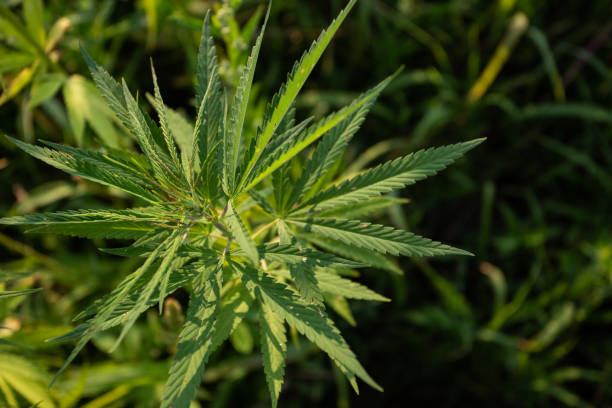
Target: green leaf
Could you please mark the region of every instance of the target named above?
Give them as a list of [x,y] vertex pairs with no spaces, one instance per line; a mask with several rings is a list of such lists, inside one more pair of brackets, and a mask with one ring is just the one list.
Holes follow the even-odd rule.
[[[221,92],[222,86],[218,74],[218,65],[215,44],[210,32],[210,12],[207,12],[202,29],[202,34],[197,59],[197,65],[196,106],[203,108],[201,109],[206,119],[206,123],[201,127],[199,132],[192,137],[197,137],[197,143],[199,155],[199,159],[196,164],[204,162],[209,145],[220,140],[218,132],[222,113],[222,101]],[[208,91],[208,96],[204,102],[205,96]]]
[[179,336],[179,341],[177,351],[170,369],[169,378],[166,385],[161,404],[161,408],[188,408],[201,381],[202,374],[211,351],[218,309],[218,301],[220,296],[221,280],[221,267],[219,266],[211,272],[200,275],[194,282],[194,289],[190,301],[185,324]]
[[65,74],[59,73],[45,74],[33,83],[30,94],[30,99],[27,106],[30,110],[51,98],[59,91],[66,78]]
[[151,189],[151,185],[156,183],[145,158],[141,154],[124,152],[122,154],[112,149],[108,149],[110,154],[99,151],[89,150],[62,145],[47,141],[41,140],[44,144],[69,155],[76,159],[81,160],[96,167],[96,168],[105,170],[127,179],[132,182],[142,187]]
[[180,165],[176,148],[171,130],[165,105],[162,98],[152,60],[151,61],[151,69],[154,87],[154,101],[153,105],[157,112],[162,133],[171,158],[176,168],[180,168]]
[[355,246],[346,244],[342,242],[319,236],[312,234],[299,234],[297,235],[304,238],[313,244],[328,251],[336,253],[342,256],[356,261],[366,265],[369,265],[378,269],[385,270],[398,274],[403,274],[403,271],[393,262],[385,256],[377,252],[368,249],[355,247]]
[[[280,262],[288,265],[295,264],[307,263],[314,266],[321,267],[344,268],[360,268],[365,264],[341,258],[336,256],[309,248],[301,248],[292,244],[282,244],[272,243],[262,246],[258,246],[259,256],[269,262]],[[232,254],[241,252],[232,250]]]
[[41,47],[45,47],[46,37],[46,32],[44,24],[44,8],[42,0],[24,0],[23,5],[23,13],[27,29],[32,37]]
[[[387,302],[392,301],[385,297],[358,283],[342,277],[329,268],[317,268],[314,272],[314,276],[317,287],[322,291],[327,293],[352,299],[363,300]],[[283,270],[274,270],[274,274],[278,275],[286,279],[293,278],[290,272]]]
[[[170,132],[174,138],[180,150],[181,156],[181,161],[186,168],[186,163],[192,155],[193,143],[192,139],[194,128],[192,124],[180,113],[166,106],[166,111]],[[151,96],[148,100],[153,100]]]
[[42,290],[41,288],[38,288],[34,289],[29,289],[10,291],[0,291],[0,299],[3,299],[15,297],[27,295],[31,294],[36,293]]
[[226,193],[232,197],[234,196],[235,182],[236,172],[238,165],[239,152],[243,142],[242,137],[245,118],[256,65],[263,36],[270,12],[270,6],[268,9],[261,33],[258,37],[249,57],[246,66],[244,67],[240,76],[240,80],[233,99],[228,122],[223,141],[224,163],[223,170],[224,168],[223,177]]
[[232,236],[236,241],[246,256],[254,265],[258,265],[259,257],[258,251],[256,245],[240,217],[236,212],[231,201],[228,201],[227,206],[227,213],[225,217],[227,221]]
[[277,408],[278,398],[283,383],[287,340],[285,330],[283,318],[272,310],[267,304],[262,304],[260,309],[261,337],[261,347],[264,370],[271,398],[273,408]]
[[[319,306],[323,306],[323,296],[318,286],[318,283],[314,274],[315,262],[309,261],[309,257],[303,257],[301,262],[288,263],[291,276],[299,293],[304,301],[309,304],[315,304]],[[291,232],[283,220],[280,220],[277,225],[280,242],[284,245],[297,244],[297,240],[293,237]]]
[[378,95],[375,96],[353,113],[348,116],[344,119],[336,126],[327,132],[315,150],[311,158],[307,163],[300,177],[295,184],[291,195],[284,208],[288,209],[300,200],[304,201],[304,198],[309,197],[311,191],[340,158],[353,136],[359,129],[371,107],[375,102]]
[[[133,309],[139,297],[139,293],[133,292],[115,309],[107,320],[99,326],[99,330],[106,330],[126,322],[129,317],[126,313]],[[169,294],[191,282],[195,276],[202,272],[202,269],[213,265],[217,262],[213,262],[206,265],[190,265],[177,269],[172,275],[169,282],[167,292]],[[91,327],[93,322],[90,320],[78,326],[72,331],[60,336],[47,340],[50,342],[61,342],[76,339],[82,336]],[[79,320],[87,316],[97,313],[106,302],[124,287],[120,286],[112,293],[95,302],[73,319]],[[148,302],[148,307],[155,305],[159,299],[159,290],[156,290]],[[142,286],[137,283],[136,287]]]
[[84,137],[85,124],[88,123],[100,139],[110,146],[118,147],[119,143],[119,136],[114,127],[111,120],[112,113],[107,107],[92,83],[79,75],[72,75],[64,82],[62,91],[67,110],[70,123],[78,145],[81,146],[85,144]]
[[88,66],[95,83],[102,96],[106,101],[109,107],[128,130],[130,130],[130,134],[134,135],[138,132],[133,127],[123,93],[122,86],[111,77],[109,73],[97,64],[89,55],[84,48],[80,45],[81,52]]
[[[40,408],[56,408],[53,400],[46,386],[48,383],[48,377],[45,371],[40,368],[27,359],[16,355],[5,353],[0,353],[0,381],[5,382],[28,402],[35,405]],[[25,406],[20,404],[14,406]]]
[[122,210],[85,210],[50,213],[43,213],[6,218],[0,218],[0,224],[9,225],[33,225],[27,232],[42,233],[56,233],[89,238],[120,238],[124,239],[137,238],[154,229],[159,212],[146,209]]
[[288,76],[287,81],[273,98],[264,117],[264,123],[256,138],[256,146],[252,156],[247,158],[248,162],[240,187],[242,187],[251,170],[255,165],[262,154],[265,147],[272,137],[285,115],[292,105],[296,97],[338,29],[355,4],[357,0],[351,0],[347,6],[340,13],[327,29],[322,32],[318,38],[304,54]]
[[272,154],[275,160],[264,166],[258,166],[258,170],[256,173],[251,171],[255,166],[256,163],[250,164],[241,184],[245,186],[237,191],[243,192],[247,191],[291,159],[300,152],[351,115],[367,105],[379,95],[388,84],[400,71],[398,71],[390,76],[373,88],[364,93],[349,105],[338,111],[331,114],[324,119],[311,126],[297,137],[291,139],[289,143],[281,144]]
[[311,232],[335,239],[350,245],[373,250],[383,253],[389,253],[394,255],[419,256],[464,255],[472,255],[465,251],[442,244],[406,231],[398,230],[380,225],[357,221],[338,219],[310,218],[308,219],[287,219],[288,222],[302,228],[307,232]]
[[391,301],[390,299],[383,296],[358,283],[342,277],[335,273],[320,269],[315,272],[315,276],[318,286],[322,291],[347,298],[365,300],[387,302]]
[[[435,174],[446,167],[466,152],[482,143],[485,139],[477,139],[464,143],[422,150],[375,167],[340,184],[332,187],[316,195],[310,200],[303,204],[299,208],[310,206],[315,210],[323,210],[346,205],[369,199],[391,191],[395,189],[399,189]],[[302,213],[309,210],[297,210],[296,213]]]
[[253,300],[242,284],[232,288],[223,296],[217,318],[211,352],[217,349],[230,335],[239,324],[243,321],[249,310]]
[[112,171],[97,166],[66,153],[28,144],[18,140],[5,136],[9,140],[27,153],[52,166],[71,174],[105,185],[117,188],[151,203],[162,201],[155,193]]
[[249,354],[253,352],[254,339],[248,324],[244,320],[241,323],[237,325],[231,333],[230,337],[230,341],[234,349],[238,352],[242,354]]
[[159,309],[161,314],[163,302],[167,293],[167,288],[170,274],[181,264],[181,259],[175,259],[175,255],[179,247],[187,233],[176,229],[166,242],[166,247],[160,264],[156,271],[148,282],[144,286],[140,292],[136,303],[132,309],[128,312],[128,317],[120,334],[111,350],[111,352],[118,346],[127,332],[133,325],[137,319],[148,307],[148,303],[159,284]]
[[317,213],[317,216],[328,218],[341,217],[349,219],[357,219],[366,216],[370,216],[373,214],[397,205],[401,205],[409,202],[409,200],[390,196],[379,196],[370,198],[367,200],[331,208]]
[[381,390],[380,386],[370,377],[361,365],[331,320],[316,306],[303,304],[297,296],[284,285],[275,281],[261,272],[248,267],[233,263],[234,267],[242,273],[244,283],[257,299],[269,306],[271,310],[281,316],[292,326],[327,353],[332,359],[336,361],[349,371],[353,373],[377,390]]
[[99,311],[93,319],[91,319],[90,323],[77,343],[75,347],[62,366],[58,371],[51,382],[51,386],[65,370],[83,348],[96,333],[105,329],[108,320],[118,308],[130,294],[132,289],[135,285],[149,270],[152,264],[157,260],[159,256],[166,248],[170,236],[154,249],[141,267],[124,279],[117,289],[100,305]]
[[146,156],[156,177],[161,183],[181,188],[181,180],[178,169],[156,141],[152,129],[156,130],[154,123],[150,124],[133,97],[124,80],[123,84],[123,94],[128,116],[133,134]]

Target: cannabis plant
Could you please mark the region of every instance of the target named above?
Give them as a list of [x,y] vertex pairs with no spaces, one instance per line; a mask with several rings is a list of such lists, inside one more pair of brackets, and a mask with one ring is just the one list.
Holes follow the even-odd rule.
[[[482,140],[418,151],[334,183],[341,155],[380,93],[392,79],[392,75],[336,112],[317,122],[310,118],[296,124],[294,103],[297,95],[356,0],[352,0],[295,65],[284,84],[269,103],[257,133],[243,132],[249,97],[264,29],[257,38],[235,91],[226,90],[219,78],[215,45],[210,33],[210,18],[206,16],[198,57],[196,94],[197,116],[193,126],[164,105],[153,68],[154,95],[149,97],[159,119],[157,124],[141,107],[124,82],[118,83],[82,50],[96,84],[107,103],[139,145],[141,153],[113,150],[92,151],[46,142],[47,147],[34,146],[11,138],[12,142],[31,155],[66,172],[131,194],[143,205],[129,210],[82,210],[28,215],[2,219],[1,224],[31,225],[31,232],[53,232],[81,237],[135,240],[130,246],[104,250],[116,255],[144,258],[141,266],[122,280],[116,288],[76,316],[84,322],[56,341],[79,339],[56,378],[92,338],[103,330],[123,324],[115,345],[119,344],[140,315],[155,304],[161,308],[167,295],[185,286],[192,294],[163,396],[162,407],[188,407],[199,384],[209,356],[224,342],[250,311],[259,315],[262,358],[273,406],[277,403],[283,380],[287,339],[285,323],[324,350],[357,390],[357,377],[376,389],[381,389],[356,358],[325,310],[330,297],[384,301],[388,299],[347,278],[344,270],[380,264],[385,254],[412,256],[462,255],[469,253],[398,229],[342,217],[346,214],[364,214],[397,202],[385,194],[437,173]],[[320,139],[297,177],[288,169],[292,159]]]

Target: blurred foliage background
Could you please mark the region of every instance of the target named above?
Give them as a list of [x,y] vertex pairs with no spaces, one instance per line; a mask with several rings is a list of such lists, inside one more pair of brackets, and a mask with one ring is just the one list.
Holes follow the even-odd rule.
[[[404,64],[407,69],[386,91],[356,137],[344,163],[350,171],[422,148],[487,136],[488,141],[445,172],[402,192],[409,203],[378,214],[379,219],[476,253],[474,258],[427,261],[405,258],[362,273],[361,280],[394,300],[388,304],[354,302],[338,307],[337,322],[363,364],[386,390],[382,394],[364,387],[358,397],[322,354],[296,338],[290,348],[287,376],[280,402],[285,407],[453,406],[520,407],[612,407],[612,104],[612,4],[606,0],[552,2],[541,0],[360,0],[308,83],[298,105],[298,116],[320,115],[338,107]],[[214,34],[224,51],[221,73],[228,87],[234,86],[266,4],[257,0],[155,0],[121,1],[0,0],[0,132],[31,142],[41,139],[94,148],[100,145],[129,150],[133,145],[95,91],[78,48],[80,43],[117,78],[123,76],[132,89],[152,90],[149,59],[153,57],[166,104],[192,117],[195,56],[203,17],[208,8],[214,11]],[[44,341],[69,331],[74,317],[99,295],[107,292],[139,261],[104,255],[96,249],[118,243],[26,234],[10,228],[0,231],[0,290],[43,289],[35,294],[0,299],[0,406],[79,407],[155,407],[158,403],[187,299],[186,293],[174,293],[161,317],[153,310],[135,326],[117,352],[108,353],[116,332],[97,336],[52,390],[46,385],[73,345]],[[130,199],[119,192],[64,175],[0,140],[0,214],[5,216],[73,208],[124,208]],[[300,55],[345,3],[341,0],[279,0],[274,3],[258,66],[249,123],[256,128],[265,98],[271,96]],[[257,326],[248,321],[233,333],[231,343],[212,358],[195,406],[225,407],[269,405],[261,362],[254,348]]]

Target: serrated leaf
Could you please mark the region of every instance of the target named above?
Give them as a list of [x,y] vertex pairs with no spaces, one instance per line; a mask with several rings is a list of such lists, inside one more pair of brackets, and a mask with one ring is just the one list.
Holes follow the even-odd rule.
[[329,293],[352,299],[388,302],[391,300],[358,283],[342,277],[334,273],[319,269],[315,273],[318,287],[323,291]]
[[151,191],[130,180],[104,168],[101,168],[88,162],[63,152],[33,145],[5,136],[9,140],[27,153],[48,164],[66,172],[104,185],[115,187],[128,193],[141,198],[151,203],[159,202],[161,198]]
[[342,256],[373,267],[399,274],[403,274],[403,272],[398,266],[385,256],[377,252],[368,249],[355,247],[336,240],[318,236],[313,234],[299,234],[299,236],[304,238],[313,244],[328,251],[336,253]]
[[245,118],[256,65],[263,36],[270,12],[270,7],[268,7],[262,30],[258,37],[249,57],[246,66],[244,67],[240,76],[239,84],[234,95],[228,121],[228,125],[225,131],[223,142],[224,161],[223,172],[224,183],[227,195],[234,196],[236,171],[238,166],[239,153],[243,143],[242,136]]
[[287,340],[285,330],[283,318],[272,310],[267,304],[262,304],[260,309],[261,339],[261,343],[262,359],[272,403],[272,407],[276,408],[284,377],[284,372]]
[[216,350],[230,335],[231,332],[241,323],[248,312],[253,299],[248,293],[242,285],[234,287],[224,294],[218,314],[212,345],[212,351]]
[[62,366],[58,371],[51,382],[51,386],[65,370],[83,348],[96,333],[105,329],[108,320],[129,295],[131,290],[135,285],[149,270],[152,264],[157,260],[159,256],[166,248],[168,241],[171,237],[168,237],[153,250],[141,267],[124,279],[117,289],[111,293],[99,307],[99,311],[91,321],[79,339],[75,347]]
[[300,248],[292,244],[279,244],[273,243],[257,247],[260,257],[266,259],[267,262],[279,262],[287,264],[296,264],[307,263],[314,266],[321,267],[344,268],[359,268],[365,266],[365,264],[334,256],[334,255],[308,248]]
[[[196,106],[202,107],[205,114],[206,122],[200,129],[198,133],[194,135],[197,139],[197,146],[199,154],[199,159],[196,164],[204,162],[209,145],[220,140],[218,133],[220,120],[222,112],[221,90],[222,86],[218,74],[218,67],[215,44],[210,32],[210,12],[207,12],[202,29],[202,34],[197,59],[197,63]],[[204,105],[203,100],[208,90],[208,96]]]
[[336,32],[346,17],[355,4],[357,0],[351,0],[348,5],[344,8],[326,30],[323,31],[318,38],[304,54],[288,76],[287,81],[273,98],[264,117],[264,123],[256,138],[256,146],[252,156],[248,158],[248,163],[244,177],[241,181],[242,186],[262,154],[265,147],[273,136],[282,120],[287,112],[291,107],[297,95],[306,81]]
[[173,361],[162,399],[161,408],[188,408],[199,384],[211,350],[215,328],[215,321],[217,317],[221,283],[221,268],[219,265],[211,274],[202,274],[194,283],[194,288],[184,326],[179,336],[178,348]]
[[[471,141],[447,146],[422,150],[397,159],[378,166],[352,178],[338,185],[331,187],[315,196],[299,207],[301,208],[312,206],[314,210],[323,210],[354,203],[384,194],[395,189],[399,189],[435,174],[446,167],[466,152],[482,143],[485,139],[476,139]],[[295,213],[301,213],[309,210],[299,210]]]
[[[169,127],[174,138],[180,150],[181,156],[181,161],[185,167],[185,162],[192,156],[193,143],[192,139],[193,133],[193,125],[180,113],[166,106],[166,111]],[[152,100],[151,96],[148,100]]]
[[151,166],[156,177],[161,183],[166,184],[180,188],[182,181],[177,168],[166,153],[162,149],[155,136],[152,130],[158,130],[150,118],[144,115],[128,88],[124,80],[122,86],[124,101],[127,112],[129,123],[134,136],[138,142]]
[[[290,274],[295,286],[303,300],[309,304],[315,304],[323,307],[323,296],[318,286],[318,283],[314,273],[316,262],[312,261],[307,257],[302,257],[301,262],[288,263]],[[291,232],[283,220],[279,220],[277,227],[281,244],[289,246],[297,244],[297,240],[293,237]]]
[[151,69],[154,88],[154,101],[153,105],[157,112],[161,129],[166,145],[166,147],[170,154],[170,156],[176,168],[180,168],[180,165],[174,139],[169,123],[167,111],[160,92],[156,73],[153,65],[153,61],[151,59]]
[[137,238],[155,229],[156,214],[147,209],[133,210],[85,210],[50,213],[43,213],[21,216],[0,219],[0,224],[9,225],[30,225],[35,226],[27,232],[40,233],[56,233],[91,238]]
[[331,114],[322,120],[312,125],[289,143],[281,144],[272,154],[275,159],[264,166],[258,166],[259,169],[256,174],[252,171],[257,163],[255,162],[247,167],[247,171],[241,183],[243,187],[238,189],[239,192],[246,192],[291,159],[296,155],[351,115],[356,112],[369,103],[378,96],[387,85],[399,72],[398,71],[378,84],[378,85],[364,93],[349,105]]
[[263,303],[268,305],[273,312],[277,313],[291,325],[322,349],[332,358],[377,390],[381,390],[380,386],[370,377],[361,365],[331,320],[318,307],[303,304],[296,295],[284,285],[275,281],[260,271],[255,270],[247,266],[246,267],[233,263],[234,267],[240,270],[244,279],[243,280],[248,289]]
[[394,255],[419,256],[464,255],[472,255],[465,251],[442,244],[406,231],[399,230],[381,225],[357,221],[338,219],[310,218],[308,219],[287,219],[288,222],[297,226],[308,232],[312,232],[352,245],[363,248],[374,250],[384,254],[389,253]]
[[307,163],[300,177],[296,182],[290,197],[284,208],[289,209],[299,200],[304,201],[305,198],[309,198],[311,191],[338,160],[340,158],[353,136],[359,129],[371,107],[375,102],[378,95],[371,99],[356,111],[345,118],[336,126],[327,132],[315,150],[311,158]]
[[389,196],[379,196],[377,197],[372,197],[366,200],[355,203],[348,204],[335,207],[317,213],[317,216],[328,218],[340,217],[350,219],[357,219],[372,215],[390,207],[407,203],[410,200]]
[[76,159],[81,160],[103,170],[113,173],[134,183],[139,185],[143,188],[150,188],[151,185],[156,183],[145,158],[141,154],[124,152],[120,155],[115,149],[108,149],[110,154],[102,152],[72,147],[42,140],[44,144],[69,155]]
[[[169,294],[186,285],[205,268],[210,267],[216,263],[203,265],[202,264],[186,266],[178,269],[172,275],[169,282],[167,292]],[[116,308],[108,319],[103,324],[99,326],[99,330],[105,330],[117,326],[126,322],[129,317],[126,313],[134,308],[140,293],[134,292],[129,296]],[[73,330],[60,336],[47,340],[50,342],[61,342],[75,339],[81,337],[92,326],[92,321],[90,320],[78,326]],[[102,305],[119,292],[118,291],[123,287],[119,287],[110,294],[95,302],[73,319],[78,320],[96,313],[100,310]],[[156,290],[148,302],[148,308],[159,302],[159,290]],[[138,287],[142,285],[135,284]]]
[[[320,290],[329,294],[345,297],[350,299],[389,302],[391,300],[373,291],[365,286],[351,280],[342,277],[329,268],[317,268],[314,272],[314,276],[316,280],[316,284]],[[275,270],[273,273],[286,279],[291,279],[293,275],[289,272],[284,270]]]

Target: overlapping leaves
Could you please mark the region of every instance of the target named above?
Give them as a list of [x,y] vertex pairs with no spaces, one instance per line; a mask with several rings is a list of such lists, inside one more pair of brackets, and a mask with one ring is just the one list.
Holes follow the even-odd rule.
[[[131,194],[139,206],[130,210],[85,210],[29,215],[0,219],[4,225],[30,225],[30,232],[52,232],[83,237],[135,240],[130,246],[104,250],[114,255],[142,257],[142,266],[124,278],[113,292],[95,302],[76,318],[87,320],[56,341],[79,339],[58,376],[95,334],[123,323],[116,345],[144,311],[157,303],[161,309],[165,296],[182,287],[190,288],[191,294],[185,325],[181,331],[161,407],[188,407],[197,390],[209,356],[241,325],[250,309],[256,311],[260,321],[262,359],[273,406],[277,404],[284,374],[286,347],[285,324],[294,328],[328,354],[355,388],[357,377],[376,389],[381,389],[358,361],[326,311],[327,299],[389,300],[348,278],[341,272],[368,265],[397,272],[398,268],[385,255],[425,256],[464,255],[469,253],[401,230],[356,220],[338,218],[350,205],[359,216],[402,202],[396,198],[380,196],[435,174],[482,141],[478,140],[417,152],[361,173],[338,184],[332,184],[340,157],[371,107],[395,75],[390,76],[345,107],[315,123],[310,118],[296,125],[294,118],[296,96],[356,1],[352,0],[296,64],[285,83],[271,101],[258,132],[250,136],[244,133],[246,114],[263,32],[258,36],[236,90],[225,89],[219,79],[215,45],[210,33],[210,19],[206,16],[199,50],[196,92],[196,120],[193,126],[165,105],[153,70],[154,94],[149,98],[157,114],[158,124],[140,106],[126,84],[117,82],[82,50],[94,80],[103,98],[140,147],[141,153],[122,152],[107,148],[95,151],[47,143],[48,147],[33,146],[11,138],[18,147],[51,165],[69,173]],[[301,175],[294,180],[287,168],[289,162],[322,137]]]

